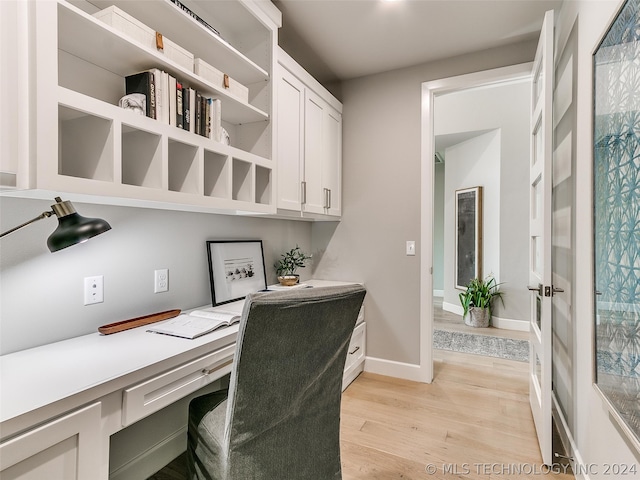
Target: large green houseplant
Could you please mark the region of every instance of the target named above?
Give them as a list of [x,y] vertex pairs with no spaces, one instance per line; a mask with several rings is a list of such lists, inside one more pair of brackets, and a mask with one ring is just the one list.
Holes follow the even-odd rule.
[[459,294],[460,301],[463,308],[465,324],[475,327],[489,327],[492,314],[492,305],[495,299],[500,299],[504,306],[504,301],[502,297],[503,293],[499,290],[499,286],[494,277],[490,276],[485,279],[473,279],[467,286],[466,291]]
[[299,246],[296,247],[281,255],[281,258],[275,263],[276,273],[279,281],[282,285],[291,286],[297,283],[300,277],[296,274],[297,268],[304,268],[307,261],[313,257],[307,255],[301,250]]

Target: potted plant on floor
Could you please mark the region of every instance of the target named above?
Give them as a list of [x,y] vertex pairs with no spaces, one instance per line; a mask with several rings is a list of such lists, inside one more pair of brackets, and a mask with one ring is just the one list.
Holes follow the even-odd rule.
[[313,257],[302,252],[299,246],[296,247],[281,255],[281,258],[275,263],[276,273],[280,284],[286,286],[292,286],[299,282],[299,275],[295,274],[298,268],[304,268],[306,261]]
[[492,308],[493,301],[498,297],[504,305],[502,294],[504,293],[499,290],[499,286],[494,277],[490,276],[485,279],[473,279],[468,285],[466,291],[459,294],[460,301],[463,308],[465,324],[474,327],[487,327],[490,325]]

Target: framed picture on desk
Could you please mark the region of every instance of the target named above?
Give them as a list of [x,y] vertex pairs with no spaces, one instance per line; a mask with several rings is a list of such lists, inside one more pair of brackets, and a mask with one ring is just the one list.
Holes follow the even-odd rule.
[[217,240],[206,242],[209,266],[210,283],[213,307],[245,298],[247,294],[261,290],[266,289],[266,278],[262,244],[262,240]]

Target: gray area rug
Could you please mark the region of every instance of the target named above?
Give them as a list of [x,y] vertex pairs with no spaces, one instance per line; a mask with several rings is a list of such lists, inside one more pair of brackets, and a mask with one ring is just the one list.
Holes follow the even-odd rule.
[[439,349],[494,357],[524,362],[529,362],[529,342],[526,340],[519,340],[478,334],[474,334],[441,330],[434,330],[434,336],[433,340],[434,348]]

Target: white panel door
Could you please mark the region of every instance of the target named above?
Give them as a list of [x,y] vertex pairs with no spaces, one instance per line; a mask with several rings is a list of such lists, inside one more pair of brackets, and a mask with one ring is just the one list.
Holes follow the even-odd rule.
[[532,89],[531,148],[530,183],[530,289],[532,293],[530,325],[530,402],[542,456],[543,463],[550,466],[553,462],[552,453],[551,373],[552,293],[551,247],[552,137],[553,48],[553,11],[548,11],[545,16],[533,68]]

